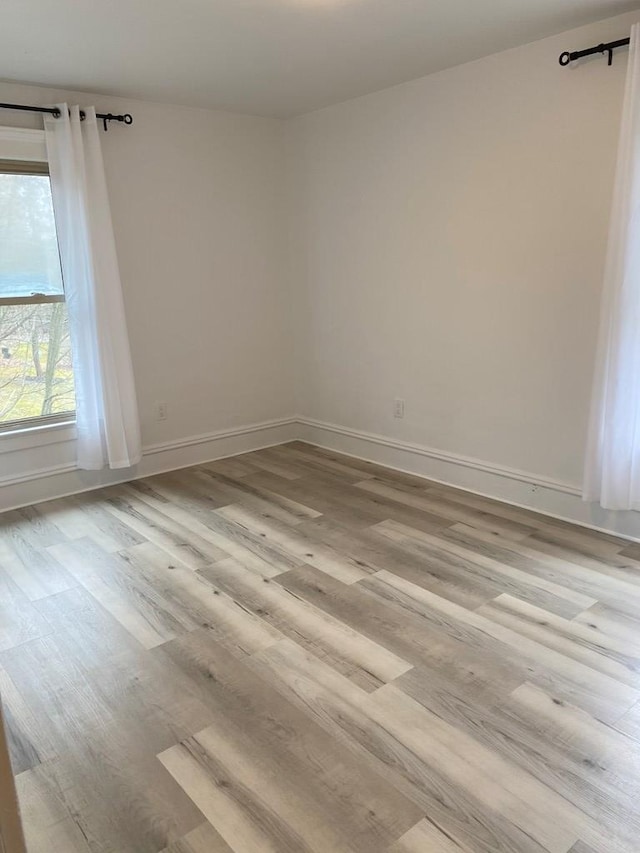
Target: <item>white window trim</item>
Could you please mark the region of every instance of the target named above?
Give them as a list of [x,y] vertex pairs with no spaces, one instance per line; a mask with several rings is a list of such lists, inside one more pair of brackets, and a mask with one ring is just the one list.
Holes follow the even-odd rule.
[[[59,423],[37,424],[30,426],[21,425],[13,429],[9,426],[0,431],[0,452],[11,452],[56,443],[74,440],[76,436],[75,422],[67,420]],[[0,126],[0,159],[24,161],[48,162],[44,130]]]
[[48,160],[44,130],[22,128],[0,127],[0,159],[47,162]]
[[8,429],[0,434],[0,453],[17,451],[75,440],[76,436],[75,420],[53,424],[42,424],[29,427],[22,427],[15,429]]

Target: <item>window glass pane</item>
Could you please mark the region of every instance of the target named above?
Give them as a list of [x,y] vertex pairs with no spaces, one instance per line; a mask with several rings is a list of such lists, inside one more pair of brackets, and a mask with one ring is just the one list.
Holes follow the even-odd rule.
[[63,290],[49,179],[47,175],[0,174],[0,296],[28,296],[36,293],[61,294]]
[[61,302],[47,304],[0,306],[0,425],[14,420],[75,411],[74,388],[66,304]]

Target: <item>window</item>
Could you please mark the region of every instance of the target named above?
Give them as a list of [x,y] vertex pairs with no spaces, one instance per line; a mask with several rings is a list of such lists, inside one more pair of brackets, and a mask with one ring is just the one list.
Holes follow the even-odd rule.
[[0,431],[25,427],[73,421],[75,402],[69,331],[47,164],[34,161],[0,160]]

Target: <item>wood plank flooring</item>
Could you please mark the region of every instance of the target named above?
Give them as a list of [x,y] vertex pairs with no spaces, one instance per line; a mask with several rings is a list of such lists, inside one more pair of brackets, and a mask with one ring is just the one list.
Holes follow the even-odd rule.
[[0,687],[29,853],[516,853],[638,853],[640,849],[640,548],[636,545],[318,448],[293,443],[0,515]]

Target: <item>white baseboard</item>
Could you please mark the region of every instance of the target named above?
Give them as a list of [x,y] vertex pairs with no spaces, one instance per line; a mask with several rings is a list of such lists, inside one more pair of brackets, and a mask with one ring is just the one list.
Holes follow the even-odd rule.
[[71,462],[33,469],[16,476],[0,478],[0,511],[40,502],[109,485],[276,445],[297,439],[498,500],[583,526],[640,541],[640,512],[614,512],[583,502],[577,485],[421,445],[300,416],[293,416],[146,446],[141,463],[133,469],[99,472],[79,471]]
[[106,486],[235,455],[291,441],[298,437],[299,426],[296,418],[288,417],[190,437],[183,439],[150,445],[144,448],[142,461],[135,468],[107,471],[81,471],[72,463],[64,463],[36,469],[14,476],[0,478],[0,512],[11,509]]
[[640,541],[640,511],[618,512],[606,510],[594,504],[583,502],[579,486],[528,472],[506,467],[408,442],[299,416],[299,438],[304,441],[408,473],[449,485],[509,504],[536,511],[554,518],[569,521],[588,528],[614,534],[635,541]]

